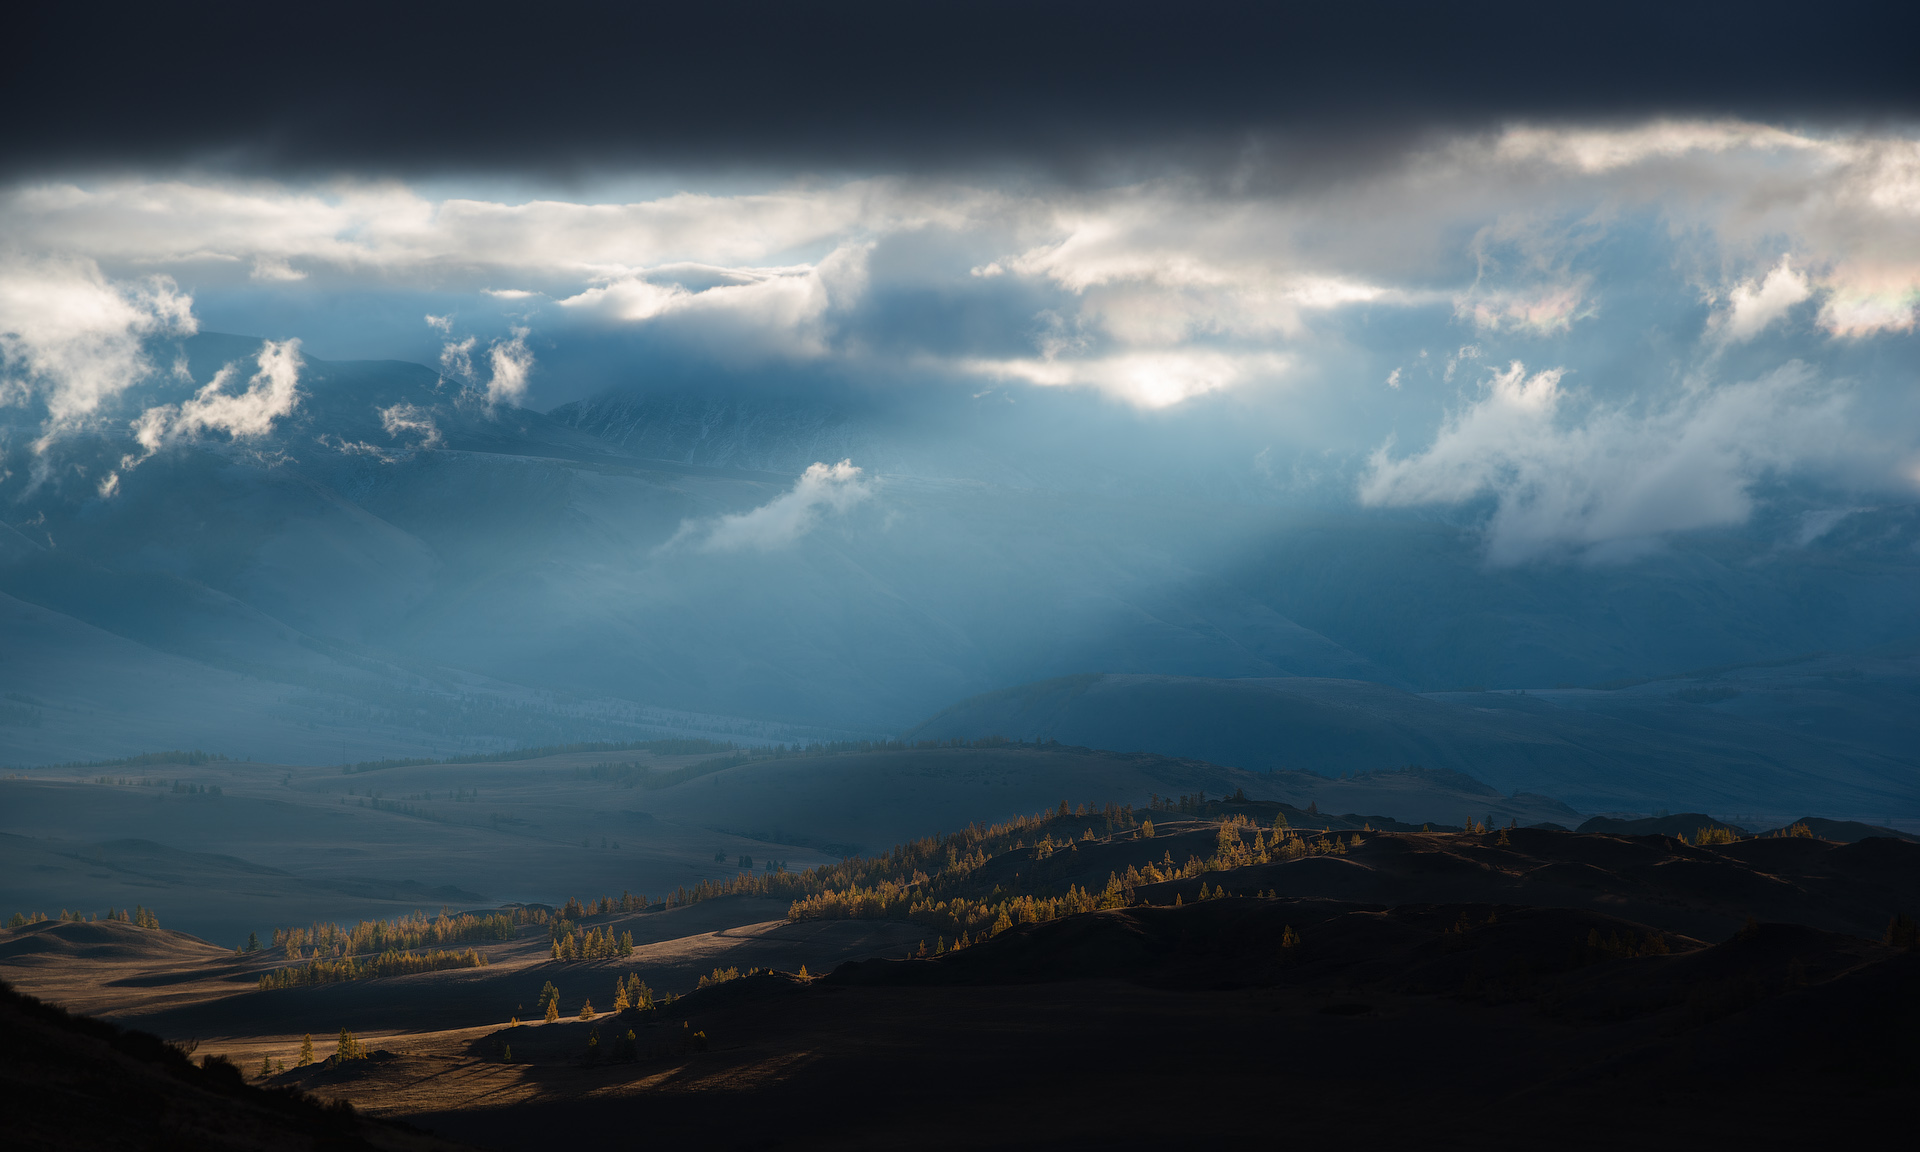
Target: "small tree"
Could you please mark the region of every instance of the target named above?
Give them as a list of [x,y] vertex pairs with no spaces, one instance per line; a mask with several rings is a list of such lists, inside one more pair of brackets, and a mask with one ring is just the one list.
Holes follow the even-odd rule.
[[340,1033],[335,1055],[341,1061],[359,1058],[361,1054],[360,1047],[355,1036],[347,1029],[343,1027]]
[[312,1038],[310,1034],[304,1034],[297,1066],[302,1067],[308,1066],[314,1063],[314,1054]]
[[257,932],[250,931],[245,947],[246,953],[255,953],[260,951],[261,947]]
[[624,977],[616,982],[616,996],[614,1002],[614,1012],[626,1011],[631,1005]]
[[546,1008],[544,1018],[544,1022],[549,1023],[557,1022],[559,1016],[557,1004],[557,999],[549,1001]]
[[592,1020],[595,1014],[591,1004],[590,999],[584,1002],[578,1018],[583,1021]]

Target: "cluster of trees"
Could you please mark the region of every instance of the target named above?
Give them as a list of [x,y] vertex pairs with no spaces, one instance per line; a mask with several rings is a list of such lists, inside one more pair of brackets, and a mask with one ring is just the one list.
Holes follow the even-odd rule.
[[314,959],[303,965],[277,969],[259,976],[258,989],[265,990],[314,985],[450,969],[485,967],[488,963],[487,958],[472,948],[462,952],[439,950],[422,953],[390,950],[365,960],[349,955],[336,960]]
[[619,897],[604,897],[583,903],[578,898],[570,897],[558,912],[559,918],[574,921],[590,916],[644,911],[650,904],[648,897],[624,891]]
[[616,1012],[632,1008],[644,1011],[651,1011],[655,1006],[655,997],[653,992],[641,979],[637,971],[617,978],[614,1006]]
[[432,919],[419,912],[392,920],[361,921],[346,929],[337,924],[317,922],[310,927],[275,928],[272,934],[272,947],[285,949],[288,960],[314,959],[442,946],[459,943],[513,940],[519,925],[547,922],[546,913],[540,909],[512,908],[493,913],[449,915],[445,910]]
[[605,932],[593,926],[581,933],[571,921],[563,919],[555,922],[552,928],[550,942],[550,959],[557,961],[592,960],[631,956],[634,948],[631,932],[621,933],[617,938],[609,927]]
[[[1681,842],[1697,846],[1709,846],[1739,843],[1744,837],[1733,828],[1725,827],[1703,826],[1690,838],[1683,833],[1677,837]],[[1764,835],[1775,838],[1814,838],[1814,834],[1807,824],[1800,822]]]
[[[1342,854],[1364,843],[1362,835],[1305,834],[1288,826],[1284,815],[1277,816],[1273,829],[1262,828],[1242,813],[1229,816],[1219,824],[1211,855],[1193,854],[1176,863],[1169,848],[1159,862],[1111,873],[1099,892],[1071,885],[1057,893],[1043,888],[1043,879],[1030,879],[1031,891],[1006,893],[1004,876],[985,894],[970,875],[1000,852],[1023,849],[1030,831],[1043,832],[1032,848],[1036,862],[1094,839],[1090,827],[1074,837],[1071,827],[1090,814],[1084,807],[1071,810],[1063,803],[1057,811],[986,829],[977,839],[966,833],[907,845],[876,861],[849,862],[834,869],[816,869],[801,875],[813,879],[827,873],[883,872],[869,882],[822,888],[794,898],[788,919],[903,919],[942,931],[935,951],[945,951],[945,934],[956,934],[955,948],[990,937],[1021,923],[1037,923],[1083,912],[1132,906],[1140,887],[1248,866],[1323,854]],[[1132,809],[1110,809],[1106,816],[1118,826],[1134,820]],[[1225,888],[1202,884],[1202,900],[1228,895]],[[1053,830],[1065,825],[1066,836],[1056,842]],[[1142,839],[1150,821],[1141,821]]]
[[196,750],[176,750],[138,754],[130,757],[56,763],[42,766],[53,769],[87,769],[176,764],[195,766],[208,763],[230,761],[227,756]]
[[[133,910],[110,908],[98,916],[62,909],[56,919],[60,922],[84,923],[99,920],[127,923],[143,928],[159,929],[160,925],[156,915],[144,906],[136,905]],[[47,922],[50,918],[44,913],[23,914],[16,912],[7,923],[7,927],[16,928],[38,923]]]
[[[737,967],[730,967],[723,969],[715,967],[710,974],[699,977],[697,983],[696,988],[706,988],[741,978],[742,974]],[[750,975],[758,969],[750,969]]]
[[[459,788],[445,793],[444,799],[449,802],[478,802],[478,789]],[[411,794],[403,798],[408,801],[417,800],[430,802],[435,799],[435,795],[430,789],[416,794]]]

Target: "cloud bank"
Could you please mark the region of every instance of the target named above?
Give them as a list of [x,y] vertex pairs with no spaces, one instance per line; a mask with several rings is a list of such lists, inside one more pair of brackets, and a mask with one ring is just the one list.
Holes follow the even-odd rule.
[[156,369],[147,353],[147,341],[154,336],[191,335],[196,329],[191,300],[167,276],[152,276],[130,282],[114,282],[88,257],[49,256],[0,263],[0,405],[44,405],[47,435],[79,425]]
[[1375,451],[1358,493],[1365,504],[1384,506],[1455,503],[1491,496],[1497,506],[1488,527],[1490,562],[1507,565],[1559,553],[1602,559],[1630,557],[1664,534],[1742,522],[1753,509],[1752,484],[1767,473],[1842,457],[1849,449],[1846,393],[1820,382],[1805,364],[1789,364],[1757,380],[1691,391],[1667,402],[1641,408],[1582,402],[1564,386],[1565,371],[1558,368],[1532,372],[1518,360],[1487,378],[1477,399],[1445,420],[1432,444],[1416,454],[1395,458],[1387,445]]
[[[367,355],[432,360],[498,405],[550,406],[583,363],[626,388],[665,378],[713,388],[806,387],[847,380],[895,398],[937,389],[1009,406],[1049,389],[1154,426],[1246,430],[1260,455],[1232,484],[1269,495],[1291,474],[1378,506],[1491,500],[1490,548],[1500,561],[1601,550],[1747,516],[1759,478],[1791,473],[1911,496],[1920,428],[1911,363],[1920,311],[1920,138],[1893,130],[1825,131],[1728,118],[1664,118],[1632,123],[1526,123],[1433,135],[1325,178],[1290,178],[1254,155],[1232,172],[1170,164],[1102,184],[963,172],[765,179],[761,184],[590,198],[462,196],[388,181],[271,182],[206,179],[33,179],[0,191],[0,311],[7,404],[46,404],[50,429],[78,422],[153,368],[151,341],[188,332],[216,301],[230,328],[255,315],[352,316],[326,338]],[[372,348],[363,328],[376,299],[421,343]],[[1835,441],[1882,444],[1843,461]],[[807,517],[838,507],[808,496]]]

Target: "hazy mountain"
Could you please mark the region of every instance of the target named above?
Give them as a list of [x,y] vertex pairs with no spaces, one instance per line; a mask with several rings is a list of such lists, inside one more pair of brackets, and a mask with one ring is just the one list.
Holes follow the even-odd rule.
[[[1394,700],[1394,737],[1361,737],[1351,725],[1306,749],[1355,738],[1344,759],[1331,753],[1303,757],[1320,771],[1422,762],[1592,807],[1653,795],[1648,786],[1585,784],[1585,773],[1650,773],[1636,743],[1668,728],[1645,720],[1604,716],[1601,703],[1553,703],[1555,721],[1519,722],[1398,690],[1528,687],[1665,675],[1687,668],[1861,647],[1920,632],[1920,531],[1910,508],[1819,512],[1811,494],[1776,493],[1748,528],[1678,537],[1637,557],[1607,564],[1488,566],[1476,523],[1247,490],[1199,452],[1131,455],[1108,426],[1124,420],[1094,400],[1046,397],[1046,404],[945,410],[930,400],[910,419],[881,399],[621,392],[542,413],[491,404],[475,388],[417,364],[304,360],[300,402],[271,435],[239,443],[183,439],[142,460],[127,422],[154,405],[179,404],[226,364],[245,365],[260,343],[240,336],[201,335],[155,357],[184,371],[154,377],[90,432],[66,435],[37,455],[26,425],[7,436],[0,590],[26,607],[0,618],[5,690],[0,756],[11,763],[122,754],[172,743],[306,762],[675,730],[786,740],[897,732],[959,698],[1020,683],[1089,672],[1215,680],[1366,680],[1369,700]],[[180,670],[128,681],[110,726],[75,722],[98,704],[87,694],[85,667]],[[1834,776],[1852,814],[1879,818],[1880,768],[1855,765]],[[1426,751],[1465,737],[1417,734],[1433,715],[1482,717],[1443,725],[1473,735],[1461,748],[1525,748],[1484,758]],[[1875,756],[1905,731],[1879,703],[1848,712],[1866,730]],[[1251,767],[1264,762],[1240,746],[1181,751]],[[849,459],[864,471],[800,480],[810,464]],[[1638,733],[1601,742],[1565,734],[1565,724]],[[1794,772],[1830,771],[1813,752],[1793,751]],[[1686,802],[1734,803],[1745,784]],[[1072,429],[1107,422],[1091,449]],[[1753,703],[1736,699],[1710,707],[1733,718]],[[1295,701],[1319,715],[1340,710],[1325,700]]]
[[1749,814],[1774,826],[1797,816],[1796,804],[1823,815],[1861,816],[1909,812],[1920,799],[1920,724],[1910,703],[1920,691],[1920,657],[1908,652],[1821,658],[1648,683],[1618,689],[1417,694],[1361,681],[1306,678],[1209,679],[1132,675],[1078,675],[982,694],[943,711],[908,732],[908,739],[974,739],[992,735],[1194,757],[1253,770],[1302,770],[1330,776],[1371,773],[1410,764],[1468,774],[1508,793],[1543,793],[1586,811],[1675,809]]

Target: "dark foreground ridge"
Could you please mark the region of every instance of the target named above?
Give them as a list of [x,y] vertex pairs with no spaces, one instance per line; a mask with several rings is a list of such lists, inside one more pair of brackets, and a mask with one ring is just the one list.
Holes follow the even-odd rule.
[[239,1068],[216,1056],[195,1062],[186,1047],[166,1043],[155,1036],[64,1011],[0,984],[0,1105],[6,1116],[6,1146],[15,1149],[143,1149],[218,1152],[245,1150],[376,1149],[397,1152],[457,1152],[461,1146],[400,1125],[364,1118],[345,1101],[327,1102],[294,1090],[250,1086]]
[[[41,1147],[117,1146],[112,1125],[158,1115],[194,1139],[233,1107],[274,1138],[273,1115],[318,1116],[307,1093],[489,1149],[646,1145],[710,1149],[1186,1147],[1215,1142],[1371,1142],[1423,1148],[1834,1147],[1904,1136],[1920,1026],[1920,844],[1892,837],[1824,840],[1803,823],[1758,837],[1704,822],[1679,835],[1484,826],[1437,832],[1258,801],[1178,796],[1143,809],[1071,807],[909,843],[874,857],[764,877],[675,906],[570,899],[554,921],[490,943],[486,967],[257,990],[254,969],[286,958],[237,956],[178,935],[120,923],[40,922],[7,931],[23,979],[93,966],[143,1027],[221,1044],[281,1095],[245,1092],[230,1066],[197,1067],[153,1040],[14,1007],[8,1027],[4,1086]],[[320,1022],[367,1034],[366,1050],[343,1031],[338,1057],[291,1067],[289,1044]],[[419,1132],[362,1125],[326,1139],[401,1148]],[[145,1045],[155,1066],[112,1080],[120,1043]],[[76,1139],[62,1144],[65,1109],[105,1099]],[[559,946],[578,935],[637,939],[634,951]]]
[[[1099,888],[1096,880],[1152,857],[1180,859],[1185,840],[1219,848],[1204,872],[1138,886],[1097,909],[1003,926],[962,949],[845,963],[825,977],[763,971],[713,984],[652,1010],[506,1030],[473,1041],[472,1058],[517,1065],[544,1090],[507,1107],[412,1115],[439,1130],[524,1148],[562,1126],[591,1145],[644,1118],[651,1137],[720,1147],[1177,1147],[1215,1138],[1388,1141],[1426,1148],[1807,1147],[1884,1135],[1902,1129],[1920,1025],[1920,956],[1908,907],[1920,898],[1920,846],[1885,838],[1845,845],[1797,834],[1696,847],[1677,838],[1512,829],[1450,834],[1362,831],[1328,851],[1233,863],[1252,838],[1227,805],[1206,805],[1215,821],[1168,818],[1150,839],[1131,832],[994,854],[965,872],[977,898]],[[370,1066],[349,1072],[377,1086],[397,1074]],[[811,901],[795,908],[855,910],[853,902]],[[925,880],[952,905],[961,888]],[[1314,889],[1366,892],[1332,899]]]

